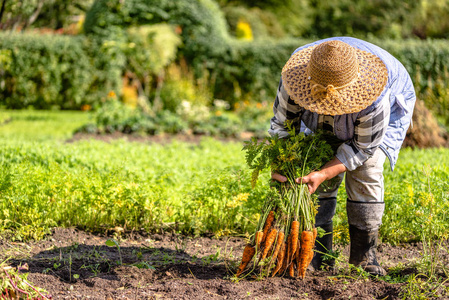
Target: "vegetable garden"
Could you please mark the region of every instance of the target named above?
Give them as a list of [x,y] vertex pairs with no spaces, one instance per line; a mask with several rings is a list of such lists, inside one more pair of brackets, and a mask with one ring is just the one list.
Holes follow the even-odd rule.
[[[449,150],[448,23],[449,1],[427,1],[371,0],[358,3],[348,0],[330,1],[152,0],[33,0],[17,1],[1,0],[0,11],[0,299],[362,299],[422,299],[449,298]],[[315,239],[324,230],[315,227],[316,198],[292,180],[320,167],[333,153],[320,136],[291,135],[289,141],[266,136],[281,69],[293,50],[320,37],[350,35],[371,41],[395,55],[410,72],[418,97],[413,122],[394,172],[384,165],[386,207],[379,238],[378,259],[389,275],[375,278],[348,263],[349,241],[344,183],[340,189],[334,223],[334,250],[324,255],[336,261],[333,269],[308,271]],[[270,170],[288,175],[287,183],[272,183]]]
[[[201,287],[193,292],[196,298],[206,293],[208,280],[212,286],[225,284],[232,295],[232,277],[239,263],[245,242],[257,228],[264,201],[268,196],[266,185],[269,180],[268,170],[261,171],[255,188],[251,187],[251,169],[246,166],[243,141],[219,141],[205,136],[196,142],[168,141],[161,143],[148,139],[130,141],[125,137],[106,141],[92,137],[72,139],[72,131],[90,121],[89,113],[75,112],[2,111],[5,120],[0,128],[2,154],[1,196],[2,266],[19,266],[27,263],[31,271],[28,280],[52,292],[57,291],[69,298],[70,291],[86,296],[97,291],[88,284],[117,271],[116,291],[109,291],[112,298],[136,292],[139,297],[158,294],[145,288],[157,284],[158,279],[169,278]],[[370,285],[391,289],[392,297],[400,298],[410,292],[425,296],[447,293],[444,282],[448,259],[446,242],[449,223],[447,219],[449,169],[447,148],[422,150],[403,149],[396,171],[385,170],[386,208],[381,234],[384,250],[380,255],[391,271],[388,279],[373,281]],[[339,194],[335,231],[341,265],[335,274],[314,272],[306,277],[306,282],[321,279],[327,286],[329,278],[335,281],[333,294],[344,298],[347,285],[366,283],[367,278],[362,271],[352,271],[344,264],[348,239],[343,188]],[[283,277],[289,288],[278,289],[282,294],[306,298],[319,292],[295,287],[304,285]],[[132,281],[133,288],[126,284],[126,275],[142,274],[142,280]],[[401,250],[402,261],[386,256],[387,252]],[[159,294],[170,299],[173,295],[159,286]],[[106,247],[106,239],[116,240],[118,247]],[[245,285],[257,284],[246,277]],[[53,228],[73,228],[66,231]],[[98,263],[97,272],[91,271]],[[73,275],[68,276],[71,267]],[[123,259],[120,264],[119,252]]]

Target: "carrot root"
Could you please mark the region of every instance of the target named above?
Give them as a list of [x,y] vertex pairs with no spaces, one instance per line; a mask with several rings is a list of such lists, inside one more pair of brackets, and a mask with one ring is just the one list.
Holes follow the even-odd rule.
[[312,231],[303,231],[301,235],[301,246],[300,261],[298,269],[299,273],[299,278],[304,279],[306,271],[307,268],[310,262],[309,260],[311,256],[312,258],[313,256],[313,248],[314,244],[313,233]]
[[240,276],[243,272],[248,264],[252,259],[256,251],[254,247],[249,244],[247,244],[243,252],[241,264],[239,266],[236,275],[236,277]]

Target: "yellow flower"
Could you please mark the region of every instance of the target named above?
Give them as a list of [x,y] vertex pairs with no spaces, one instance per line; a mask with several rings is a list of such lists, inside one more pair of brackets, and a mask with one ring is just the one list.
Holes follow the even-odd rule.
[[241,193],[231,199],[233,200],[229,202],[228,202],[226,206],[230,208],[235,208],[241,205],[242,202],[246,202],[249,196],[249,193]]
[[254,40],[253,39],[253,35],[251,27],[249,23],[243,20],[241,20],[237,23],[236,30],[236,37],[239,39],[250,41]]
[[91,108],[91,105],[87,104],[85,104],[81,106],[81,110],[83,111],[87,111],[91,110],[92,106]]
[[116,97],[116,96],[115,92],[111,90],[108,94],[108,98],[112,98]]

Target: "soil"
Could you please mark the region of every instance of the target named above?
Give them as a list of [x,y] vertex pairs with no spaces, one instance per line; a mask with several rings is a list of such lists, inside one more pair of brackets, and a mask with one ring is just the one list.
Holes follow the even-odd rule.
[[[250,299],[401,299],[401,287],[405,283],[392,283],[382,280],[365,276],[359,272],[347,270],[344,263],[338,265],[337,271],[309,271],[304,280],[286,277],[280,277],[259,279],[248,277],[235,282],[231,278],[239,262],[246,239],[239,237],[188,237],[172,234],[123,233],[119,227],[112,235],[97,235],[71,228],[57,228],[42,241],[30,243],[19,243],[0,240],[0,261],[10,258],[7,262],[8,266],[16,267],[28,265],[28,280],[36,286],[44,289],[55,299]],[[378,257],[383,266],[398,278],[411,273],[418,273],[412,268],[402,267],[399,272],[394,267],[400,265],[404,266],[418,256],[423,247],[419,244],[406,244],[393,247],[383,244],[378,247]],[[107,239],[113,239],[118,242],[119,247],[106,245]],[[342,260],[347,261],[347,247],[340,250]]]

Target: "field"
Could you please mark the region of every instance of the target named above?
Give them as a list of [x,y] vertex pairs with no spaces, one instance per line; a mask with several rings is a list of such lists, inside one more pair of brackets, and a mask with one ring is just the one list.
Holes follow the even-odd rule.
[[[73,131],[89,121],[89,114],[78,112],[0,111],[0,143],[2,167],[0,171],[0,262],[4,269],[28,265],[29,270],[23,274],[17,271],[17,283],[25,278],[57,299],[89,298],[94,299],[118,298],[127,299],[239,299],[243,298],[254,299],[428,299],[449,296],[448,274],[449,260],[447,240],[449,231],[449,149],[412,150],[404,148],[394,172],[389,171],[385,164],[386,209],[381,230],[380,260],[389,270],[388,277],[371,279],[364,272],[346,265],[348,240],[344,188],[340,190],[335,232],[338,249],[337,268],[332,272],[319,271],[310,273],[305,282],[287,278],[231,280],[246,239],[253,231],[266,190],[269,173],[264,173],[255,189],[250,188],[250,171],[246,168],[241,141],[221,141],[210,138],[179,138],[118,137],[73,135]],[[4,289],[9,279],[2,274],[0,283]]]

